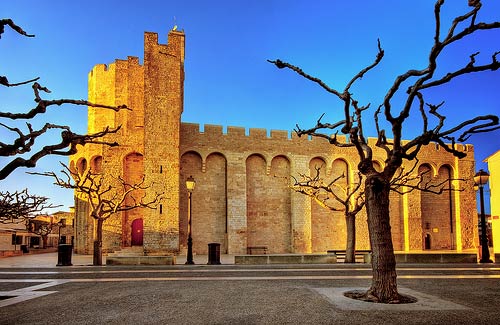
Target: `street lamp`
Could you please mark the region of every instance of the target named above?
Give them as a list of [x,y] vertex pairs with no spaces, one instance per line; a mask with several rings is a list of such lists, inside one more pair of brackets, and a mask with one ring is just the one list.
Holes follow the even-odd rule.
[[58,245],[61,244],[61,228],[66,226],[66,220],[64,219],[59,219],[61,220],[57,223],[58,227]]
[[192,199],[192,193],[195,187],[196,183],[193,177],[191,176],[187,178],[186,182],[186,186],[188,193],[188,232],[187,249],[188,247],[187,256],[187,260],[185,264],[191,264],[189,265],[195,264],[193,260],[192,243],[191,223],[191,219],[192,209],[191,211],[192,202],[191,197]]
[[481,256],[480,263],[492,263],[490,256],[488,245],[486,220],[484,209],[484,198],[483,189],[484,185],[488,182],[489,174],[482,169],[477,173],[475,174],[474,178],[475,186],[479,187],[480,195],[481,221],[481,246],[482,250],[481,251]]

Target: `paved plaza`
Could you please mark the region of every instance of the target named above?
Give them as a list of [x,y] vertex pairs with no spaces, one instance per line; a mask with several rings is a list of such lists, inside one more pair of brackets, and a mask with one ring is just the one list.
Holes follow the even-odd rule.
[[[91,266],[92,256],[73,255],[73,266],[56,267],[57,253],[0,258],[0,324],[239,324],[482,324],[500,324],[500,266],[496,264],[485,265],[471,264],[402,264],[398,266],[399,292],[419,298],[416,303],[401,305],[375,304],[351,300],[343,295],[346,290],[367,289],[371,280],[370,266],[363,264],[242,266],[233,264],[234,256],[225,255],[221,257],[222,265],[206,265],[207,256],[195,256],[196,265],[152,266]],[[177,261],[183,263],[182,255]]]

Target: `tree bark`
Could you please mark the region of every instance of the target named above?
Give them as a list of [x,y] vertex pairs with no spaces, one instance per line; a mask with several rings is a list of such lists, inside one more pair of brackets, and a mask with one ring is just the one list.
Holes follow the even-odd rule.
[[349,215],[349,214],[345,216],[346,220],[347,235],[346,252],[345,259],[345,263],[355,263],[355,239],[356,241],[355,233],[356,229],[355,228],[355,215]]
[[372,254],[372,267],[373,275],[371,287],[366,294],[366,298],[375,302],[388,303],[399,303],[400,296],[397,290],[397,282],[396,265],[392,241],[389,210],[389,203],[390,183],[380,174],[373,174],[367,176],[365,183],[366,207],[368,218],[368,224]]
[[103,224],[103,220],[99,218],[97,220],[97,229],[96,234],[97,238],[94,242],[93,261],[93,265],[96,266],[101,266],[102,264],[102,238]]

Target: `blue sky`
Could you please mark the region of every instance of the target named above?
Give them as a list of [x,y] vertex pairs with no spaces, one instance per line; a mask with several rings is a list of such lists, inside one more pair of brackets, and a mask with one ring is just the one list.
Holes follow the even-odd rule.
[[[166,43],[166,34],[175,24],[186,32],[186,56],[185,105],[182,121],[190,122],[284,130],[292,130],[297,122],[303,127],[313,126],[320,115],[326,113],[324,121],[335,122],[340,116],[340,102],[317,86],[289,71],[279,70],[265,60],[278,58],[300,66],[307,72],[322,79],[332,87],[342,89],[355,73],[373,61],[377,51],[377,38],[381,41],[385,56],[381,64],[353,87],[352,91],[361,103],[377,107],[397,75],[411,69],[422,69],[425,65],[434,34],[434,0],[407,1],[393,0],[311,1],[307,0],[185,1],[93,1],[0,1],[1,16],[11,18],[28,32],[35,34],[36,38],[23,38],[7,30],[0,41],[1,74],[16,82],[40,76],[42,84],[53,91],[44,98],[87,98],[87,74],[95,64],[108,63],[131,56],[137,56],[142,60],[144,31],[158,32],[161,43]],[[442,112],[450,123],[482,114],[500,114],[500,101],[498,97],[500,75],[499,71],[463,77],[428,94],[431,103],[445,102]],[[488,62],[493,52],[500,50],[500,30],[478,33],[444,52],[439,73],[462,67],[469,61],[469,55],[479,50],[478,63]],[[53,198],[54,204],[73,205],[72,192],[53,187],[51,179],[25,175],[26,169],[20,169],[1,183],[1,191],[29,188],[31,192]],[[70,125],[74,131],[84,133],[86,129],[86,107],[52,107],[49,113],[36,124],[47,121]],[[33,106],[31,87],[0,89],[0,111],[23,111]],[[474,136],[469,142],[474,145],[477,168],[488,169],[482,160],[500,149],[500,130],[493,133]],[[443,33],[448,30],[452,17],[468,12],[467,0],[448,0],[442,8]],[[483,7],[478,19],[487,22],[500,20],[500,0],[483,0]],[[59,161],[67,162],[65,157],[44,158],[33,171],[60,170]],[[414,137],[420,127],[410,122],[403,133],[406,139]],[[365,133],[374,136],[373,125]],[[8,136],[3,128],[0,135],[4,140]]]

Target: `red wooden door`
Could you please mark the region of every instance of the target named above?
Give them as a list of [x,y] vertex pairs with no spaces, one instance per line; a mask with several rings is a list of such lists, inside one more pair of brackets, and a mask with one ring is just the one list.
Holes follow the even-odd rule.
[[134,246],[142,246],[143,244],[143,219],[135,219],[132,223],[131,245]]

